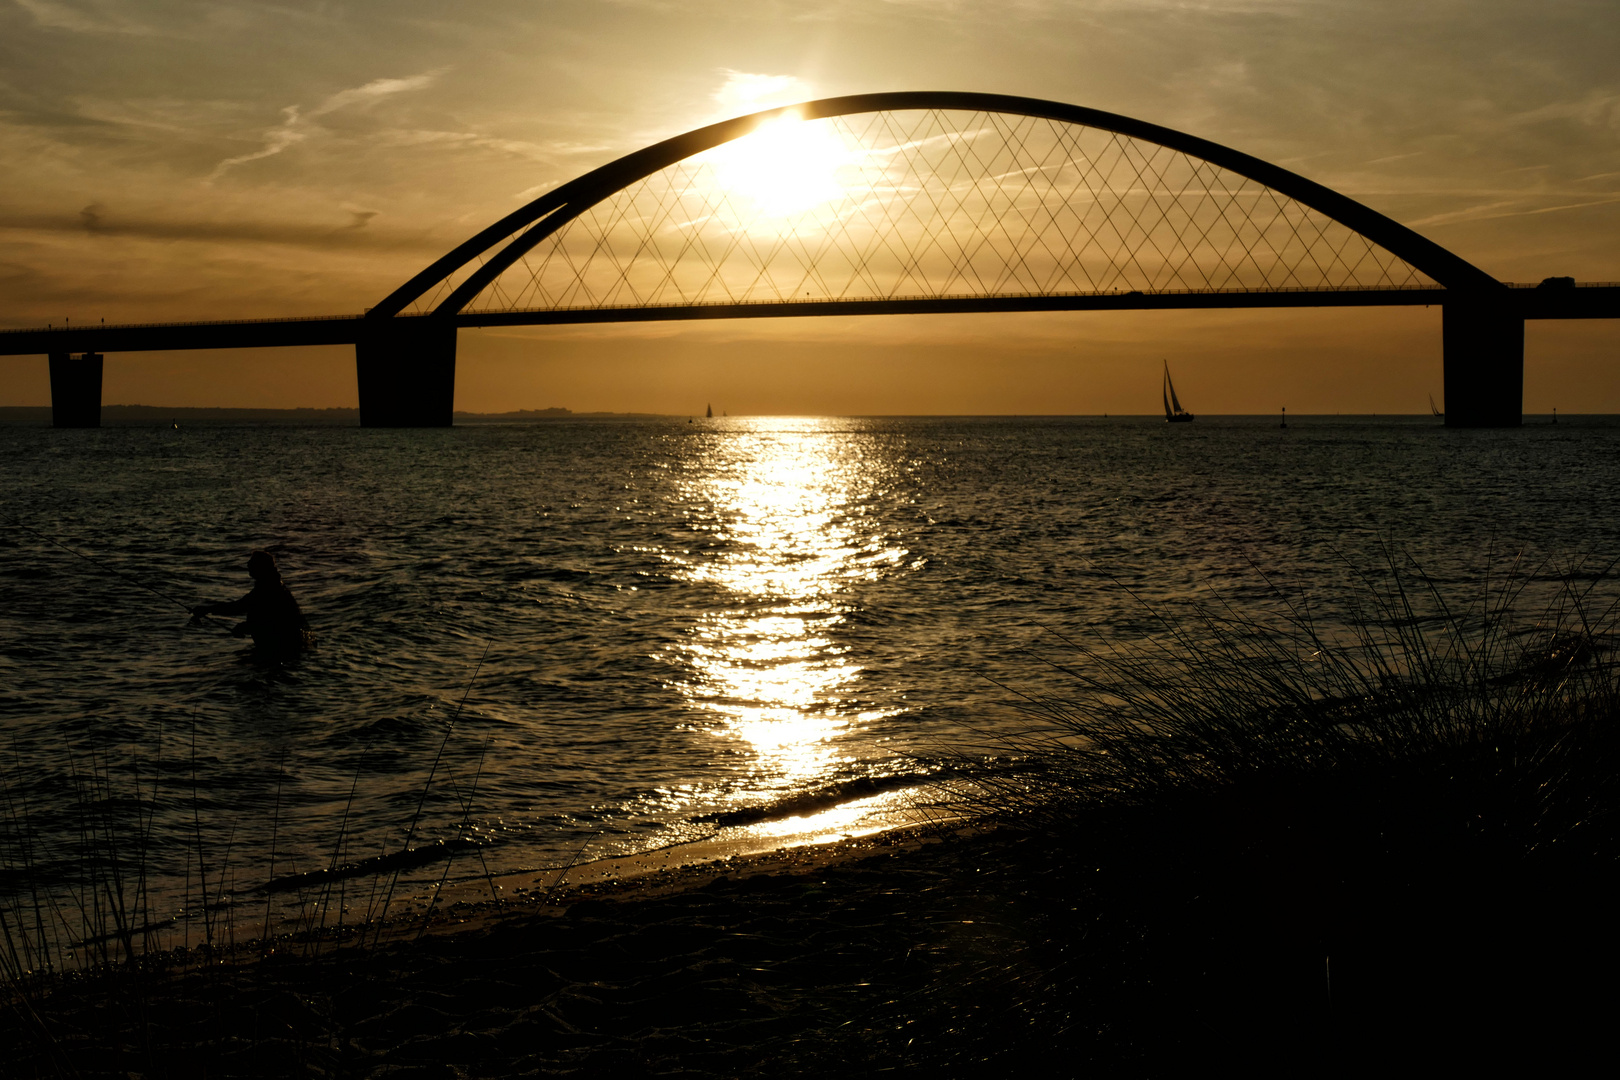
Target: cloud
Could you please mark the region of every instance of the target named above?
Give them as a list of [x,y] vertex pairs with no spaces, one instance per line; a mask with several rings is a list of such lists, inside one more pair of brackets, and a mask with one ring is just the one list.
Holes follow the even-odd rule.
[[1533,205],[1534,200],[1559,197],[1555,194],[1545,194],[1522,196],[1488,202],[1453,211],[1439,213],[1406,223],[1409,227],[1420,228],[1548,214],[1620,203],[1620,194],[1552,205]]
[[557,186],[559,181],[546,181],[523,190],[512,196],[515,200],[527,202],[537,198],[545,192]]
[[308,115],[312,118],[320,117],[352,105],[370,104],[394,94],[425,88],[433,83],[442,72],[434,71],[403,78],[379,78],[359,87],[341,91],[331,96]]
[[1595,90],[1581,100],[1553,102],[1505,117],[1503,122],[1512,126],[1533,126],[1552,122],[1573,120],[1589,127],[1607,128],[1620,135],[1620,94],[1603,90]]
[[255,152],[226,159],[220,162],[205,179],[205,183],[212,183],[230,169],[241,164],[270,157],[280,153],[288,147],[306,138],[308,134],[297,129],[299,118],[298,105],[285,107],[282,111],[285,118],[281,124],[265,133],[263,149]]
[[276,155],[309,136],[308,121],[354,106],[366,106],[396,94],[424,88],[432,84],[439,76],[439,70],[402,78],[379,78],[358,87],[340,91],[330,96],[305,116],[296,104],[282,109],[283,122],[264,133],[264,147],[255,152],[226,159],[220,162],[204,180],[210,184],[236,166]]
[[343,216],[321,221],[242,217],[192,218],[165,216],[139,211],[119,213],[95,202],[71,217],[65,214],[21,214],[0,212],[0,242],[16,244],[24,235],[42,239],[88,233],[99,238],[128,238],[142,240],[213,242],[239,245],[243,242],[323,249],[363,249],[440,252],[437,240],[425,240],[417,233],[388,233],[367,227],[380,212],[353,204],[339,207]]
[[526,141],[486,136],[471,132],[415,129],[387,129],[372,136],[377,144],[388,147],[411,147],[441,145],[462,148],[485,149],[534,161],[547,162],[559,157],[604,151],[607,147],[565,142],[554,142],[542,144]]
[[809,84],[796,76],[747,73],[729,69],[721,69],[726,78],[712,96],[726,111],[728,116],[747,113],[780,105],[792,104],[814,98],[814,92]]
[[103,4],[93,3],[75,5],[54,0],[13,0],[16,4],[28,13],[40,28],[82,33],[146,36],[156,33],[150,27],[131,21],[122,15],[106,11]]

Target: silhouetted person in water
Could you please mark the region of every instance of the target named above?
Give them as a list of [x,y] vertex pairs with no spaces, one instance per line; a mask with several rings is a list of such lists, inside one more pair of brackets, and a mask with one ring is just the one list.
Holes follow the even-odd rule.
[[265,551],[254,551],[249,557],[247,569],[256,584],[249,593],[237,601],[196,606],[190,609],[194,616],[214,614],[246,617],[244,621],[233,628],[232,633],[236,637],[251,636],[259,649],[285,654],[296,654],[308,643],[308,626],[295,599],[281,578],[272,555]]

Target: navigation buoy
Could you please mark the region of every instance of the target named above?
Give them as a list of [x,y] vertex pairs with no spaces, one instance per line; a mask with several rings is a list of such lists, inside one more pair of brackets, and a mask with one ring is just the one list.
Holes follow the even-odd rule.
[[1286,407],[1282,407],[1282,420],[1280,427],[1284,429],[1288,427],[1286,420]]

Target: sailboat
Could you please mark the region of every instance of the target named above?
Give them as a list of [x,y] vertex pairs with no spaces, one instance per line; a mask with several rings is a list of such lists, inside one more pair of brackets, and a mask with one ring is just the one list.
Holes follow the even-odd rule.
[[1433,399],[1432,394],[1429,395],[1429,400],[1433,416],[1437,418],[1444,418],[1444,413],[1440,410],[1439,410]]
[[1169,375],[1167,361],[1165,361],[1163,387],[1164,409],[1167,422],[1175,423],[1190,422],[1195,419],[1195,415],[1183,409],[1176,396],[1172,381]]
[[712,418],[713,415],[712,410],[712,404],[706,405],[706,418]]

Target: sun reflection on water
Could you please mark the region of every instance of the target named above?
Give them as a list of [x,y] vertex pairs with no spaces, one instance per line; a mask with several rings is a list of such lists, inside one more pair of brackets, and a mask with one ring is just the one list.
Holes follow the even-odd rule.
[[839,641],[853,607],[852,586],[877,578],[904,559],[906,551],[884,535],[868,505],[882,483],[882,466],[862,454],[863,442],[825,420],[766,418],[718,422],[692,440],[698,444],[681,495],[691,512],[690,527],[709,536],[709,543],[666,555],[679,578],[716,589],[712,606],[675,651],[684,675],[673,683],[695,710],[709,719],[708,731],[748,757],[744,788],[730,793],[727,802],[758,801],[816,785],[851,764],[838,748],[841,734],[886,714],[861,706],[855,687],[862,670]]

